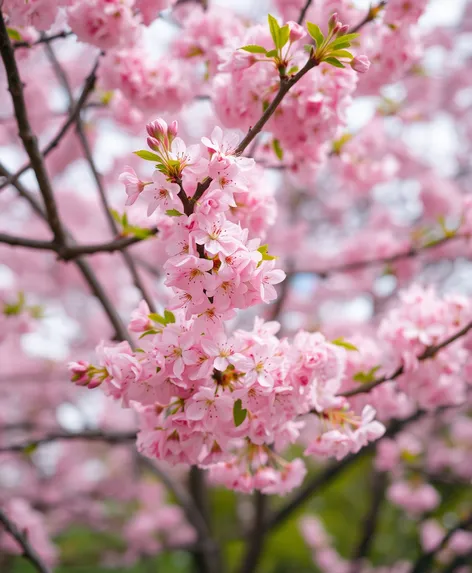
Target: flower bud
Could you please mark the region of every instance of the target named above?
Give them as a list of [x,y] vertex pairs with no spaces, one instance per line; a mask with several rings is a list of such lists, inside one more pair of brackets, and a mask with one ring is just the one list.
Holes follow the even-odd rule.
[[159,152],[161,148],[161,145],[159,141],[153,137],[148,137],[147,139],[147,143],[148,147],[154,151],[155,151]]
[[371,64],[367,56],[365,55],[360,55],[353,58],[350,63],[351,66],[356,72],[361,73],[366,73],[369,69]]
[[338,36],[341,36],[347,34],[349,30],[349,25],[342,25],[341,23],[341,27],[338,33]]
[[306,36],[306,32],[304,28],[296,22],[292,21],[290,21],[286,23],[289,27],[290,32],[290,36],[289,37],[291,42],[295,42],[301,39]]
[[175,119],[170,125],[168,128],[168,133],[169,139],[172,139],[176,137],[178,133],[178,123]]
[[146,129],[149,135],[150,136],[160,141],[167,137],[168,129],[167,123],[161,118],[159,118],[151,122],[146,125]]
[[80,386],[87,386],[89,382],[89,376],[88,372],[90,365],[88,362],[81,360],[77,362],[70,362],[68,365],[68,369],[71,375],[71,381]]
[[338,23],[338,16],[336,12],[334,13],[333,13],[328,22],[328,27],[330,31],[333,30]]

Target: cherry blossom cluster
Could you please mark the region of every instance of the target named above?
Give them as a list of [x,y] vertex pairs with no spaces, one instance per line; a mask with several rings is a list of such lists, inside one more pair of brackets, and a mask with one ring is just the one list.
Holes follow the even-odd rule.
[[67,18],[67,23],[80,40],[105,50],[135,43],[139,35],[139,24],[148,25],[157,17],[161,11],[169,6],[169,2],[164,0],[7,0],[3,4],[2,8],[9,17],[12,26],[21,28],[31,26],[41,31],[48,30],[54,23],[60,12],[64,11]]
[[[134,352],[126,341],[114,346],[100,346],[98,368],[82,362],[70,365],[74,383],[94,387],[103,384],[108,394],[137,409],[143,422],[137,448],[146,455],[175,463],[195,464],[211,468],[211,477],[231,488],[247,491],[258,489],[266,493],[285,493],[300,484],[305,472],[302,460],[287,462],[278,454],[296,441],[304,424],[300,417],[311,412],[317,423],[306,453],[341,458],[383,435],[384,427],[374,420],[375,411],[367,406],[359,416],[350,409],[346,399],[337,397],[344,369],[345,349],[329,342],[319,333],[300,332],[291,343],[275,336],[279,328],[277,323],[257,320],[253,331],[236,330],[230,337],[225,333],[225,323],[234,316],[235,310],[273,301],[277,296],[273,285],[283,281],[285,274],[275,267],[275,258],[268,254],[268,248],[237,223],[231,221],[238,211],[234,193],[251,194],[250,178],[246,176],[254,167],[254,160],[236,155],[238,138],[215,127],[211,138],[202,137],[202,145],[188,146],[178,137],[176,121],[169,126],[161,118],[147,125],[149,150],[136,152],[143,158],[157,163],[151,181],[141,181],[130,167],[120,176],[126,187],[129,203],[145,201],[148,217],[156,211],[170,220],[162,236],[169,257],[165,264],[166,282],[172,293],[163,315],[152,314],[144,301],[133,314],[129,330],[140,334],[141,348]],[[199,180],[212,182],[194,205],[187,189],[199,189]]]

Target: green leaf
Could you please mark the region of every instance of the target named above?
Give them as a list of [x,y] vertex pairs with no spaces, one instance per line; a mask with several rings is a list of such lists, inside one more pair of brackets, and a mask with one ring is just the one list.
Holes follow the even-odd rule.
[[323,44],[325,38],[318,25],[315,24],[310,22],[307,22],[307,29],[309,34],[315,41],[318,48]]
[[114,210],[115,209],[110,209],[110,213],[115,221],[119,224],[121,225],[122,223],[122,218],[118,211]]
[[314,46],[311,44],[305,44],[303,48],[306,53],[310,54],[311,57],[315,51],[315,46]]
[[345,34],[341,36],[337,36],[339,37],[332,43],[335,44],[339,41],[350,42],[359,37],[361,35],[358,33],[352,33],[348,34]]
[[150,313],[148,316],[151,321],[157,322],[165,326],[167,323],[165,317],[162,316],[157,313]]
[[240,426],[245,420],[247,415],[247,409],[243,409],[242,407],[242,403],[241,399],[239,399],[235,401],[233,408],[233,417],[234,423],[236,427]]
[[177,210],[175,209],[169,209],[171,210],[167,210],[166,213],[168,216],[177,217],[183,216],[183,214]]
[[138,150],[140,151],[135,151],[134,154],[143,159],[150,161],[156,162],[160,162],[161,158],[156,154],[147,150]]
[[340,68],[345,68],[345,67],[340,61],[335,58],[330,57],[326,57],[328,58],[323,59],[323,61],[332,65],[335,67]]
[[340,49],[329,53],[330,58],[331,57],[340,58],[346,58],[351,59],[354,57],[353,56],[349,51]]
[[353,380],[355,381],[363,384],[370,383],[374,381],[376,377],[376,372],[382,367],[379,365],[372,367],[369,371],[365,372],[366,371],[360,371],[355,374],[354,373]]
[[269,256],[268,250],[268,246],[266,243],[265,245],[261,245],[258,249],[258,250],[262,255],[262,260],[274,260],[278,258],[278,257],[270,255]]
[[30,455],[36,451],[38,447],[38,444],[34,443],[32,443],[27,446],[22,450],[24,454]]
[[158,332],[158,331],[154,329],[150,329],[142,333],[139,337],[139,339],[141,339],[146,336],[152,334],[157,334]]
[[129,224],[128,217],[127,213],[125,212],[122,217],[122,221],[121,222],[124,228],[128,228]]
[[7,27],[7,33],[9,37],[11,40],[20,41],[22,40],[22,37],[18,30],[15,29],[10,27]]
[[267,57],[270,58],[276,57],[278,54],[277,49],[273,49],[275,50],[268,51],[266,54]]
[[293,66],[287,71],[287,75],[289,75],[289,76],[298,72],[299,71],[299,67],[297,66]]
[[175,323],[176,322],[175,315],[170,311],[166,309],[164,311],[164,317],[166,321],[166,324],[173,323]]
[[329,47],[334,50],[347,48],[351,46],[351,43],[346,41],[341,37],[331,43]]
[[268,108],[270,104],[271,103],[267,100],[264,100],[262,103],[263,112],[265,112]]
[[280,145],[280,143],[278,139],[273,139],[272,144],[274,151],[278,159],[281,160],[283,159],[283,150]]
[[239,49],[250,53],[257,54],[266,54],[267,50],[263,47],[258,45],[254,45],[250,44],[251,45],[247,45],[240,48]]
[[280,28],[278,38],[279,44],[278,46],[280,49],[284,47],[287,43],[289,39],[290,33],[290,29],[288,25],[287,24]]
[[336,339],[331,341],[332,344],[342,347],[349,351],[359,351],[357,347],[351,343],[347,341],[342,337]]
[[128,226],[126,230],[127,230],[127,232],[139,239],[143,240],[148,238],[153,235],[152,231],[150,229],[132,226]]
[[271,35],[275,45],[277,49],[278,47],[279,49],[279,33],[280,27],[276,19],[270,14],[268,16],[268,21]]

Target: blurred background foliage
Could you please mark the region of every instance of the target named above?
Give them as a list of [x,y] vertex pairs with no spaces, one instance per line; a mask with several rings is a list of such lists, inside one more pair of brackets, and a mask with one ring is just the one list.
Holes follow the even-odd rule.
[[[300,519],[303,515],[315,515],[319,517],[332,537],[335,547],[343,557],[351,557],[362,533],[363,521],[369,507],[372,493],[372,459],[367,457],[359,460],[312,496],[302,509],[268,536],[258,573],[313,573],[319,571],[314,564],[310,551],[303,540],[299,529]],[[120,556],[125,550],[122,540],[105,532],[76,528],[66,531],[56,540],[61,551],[62,566],[57,568],[55,573],[106,573],[111,570],[118,573],[194,573],[192,554],[186,551],[165,552],[153,558],[147,557],[132,567],[120,566]],[[414,561],[421,553],[419,542],[419,522],[384,500],[381,507],[379,520],[370,556],[374,565],[386,565],[406,559]],[[215,534],[223,543],[226,566],[224,573],[235,571],[244,551],[244,541],[236,539],[242,527],[240,514],[252,500],[251,496],[237,496],[232,492],[216,488],[212,493],[213,527]],[[446,526],[449,520],[453,523],[463,507],[472,503],[472,491],[470,487],[449,483],[446,476],[441,476],[441,481],[432,481],[442,496],[442,502],[438,509],[422,518],[438,517]],[[0,573],[34,573],[34,569],[21,557],[12,559]],[[272,510],[285,502],[284,498],[271,498]],[[113,556],[113,561],[106,566],[102,562],[105,555]],[[313,468],[307,480],[317,472]]]

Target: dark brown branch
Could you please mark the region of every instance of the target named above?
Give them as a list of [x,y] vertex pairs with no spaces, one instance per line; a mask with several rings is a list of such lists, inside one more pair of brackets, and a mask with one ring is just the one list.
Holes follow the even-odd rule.
[[307,0],[301,11],[298,19],[297,22],[301,26],[304,22],[306,14],[311,4],[312,4],[312,0]]
[[57,432],[49,434],[37,439],[5,446],[0,446],[0,453],[11,452],[19,452],[30,451],[40,445],[57,441],[96,441],[111,444],[118,444],[136,440],[136,432],[114,432],[92,431],[86,431],[81,433]]
[[[87,77],[80,95],[76,102],[71,108],[67,118],[56,134],[41,152],[43,157],[47,157],[52,150],[59,144],[72,125],[75,123],[86,103],[88,97],[94,88],[96,80],[96,74],[99,63],[98,58],[91,72]],[[7,179],[0,184],[0,190],[10,184],[14,184],[22,174],[32,167],[31,162],[23,166],[15,173],[6,178]]]
[[30,48],[38,45],[52,42],[57,39],[63,39],[73,35],[73,32],[69,30],[64,30],[55,34],[47,35],[42,35],[41,38],[33,42],[21,41],[17,41],[13,43],[13,49],[24,48]]
[[382,504],[385,499],[385,491],[387,484],[387,475],[383,472],[381,473],[373,472],[373,481],[371,490],[372,494],[371,505],[365,517],[359,542],[354,551],[351,573],[359,573],[362,569],[362,559],[368,556],[369,552],[374,540],[378,522],[380,511]]
[[208,486],[205,479],[205,472],[196,466],[192,466],[189,473],[189,490],[192,501],[201,518],[205,525],[205,529],[200,529],[199,534],[198,545],[202,546],[202,549],[195,552],[195,564],[198,570],[202,573],[220,573],[221,569],[220,562],[220,551],[218,545],[214,540],[212,535],[210,519],[210,510],[208,496]]
[[240,573],[252,573],[255,571],[264,547],[266,532],[264,528],[268,506],[268,497],[258,491],[254,495],[254,517],[253,526],[247,541],[247,549],[240,569]]
[[31,162],[45,206],[48,220],[55,237],[56,242],[60,244],[66,244],[65,235],[59,217],[51,184],[46,169],[43,157],[39,149],[37,139],[31,128],[25,102],[22,83],[13,50],[2,12],[0,14],[0,51],[7,75],[8,87],[11,95],[20,137]]
[[349,272],[359,270],[369,267],[379,265],[388,265],[404,259],[413,258],[419,256],[425,252],[442,246],[447,243],[458,240],[466,240],[468,237],[458,234],[453,236],[446,236],[436,241],[421,247],[413,247],[407,250],[388,257],[356,261],[323,269],[298,269],[294,271],[288,271],[287,274],[315,274],[322,278],[328,278],[331,274]]
[[387,2],[386,0],[382,0],[375,6],[371,6],[368,11],[364,19],[362,20],[356,25],[349,30],[349,33],[355,33],[359,31],[363,26],[373,21],[377,16],[380,11],[386,6]]
[[[427,347],[423,353],[416,358],[420,361],[423,361],[434,357],[441,350],[467,334],[472,328],[472,321],[471,321],[461,329],[438,344]],[[386,382],[395,380],[397,378],[405,372],[404,366],[400,365],[391,375],[384,375],[371,382],[354,389],[342,393],[339,395],[346,397],[369,392],[374,388]]]
[[[329,465],[300,489],[292,498],[267,520],[265,527],[266,530],[271,530],[280,526],[297,511],[316,493],[329,484],[346,469],[359,460],[374,452],[378,442],[371,442],[369,445],[363,448],[356,454],[352,454],[347,456],[340,461]],[[428,413],[424,411],[417,411],[415,414],[404,420],[393,421],[388,428],[383,437],[392,437],[398,434],[407,425],[421,418]]]
[[421,555],[412,568],[411,573],[427,573],[431,571],[431,566],[434,559],[439,552],[444,549],[453,535],[458,531],[462,529],[469,529],[472,525],[472,513],[471,513],[458,523],[454,528],[450,529],[436,547],[430,551]]
[[4,511],[0,507],[0,523],[2,523],[6,531],[15,539],[22,549],[24,558],[28,560],[35,568],[40,573],[52,573],[52,572],[29,542],[26,535],[10,520]]

